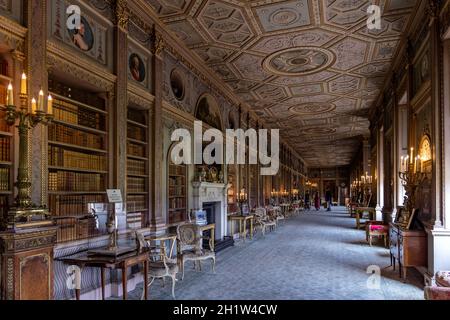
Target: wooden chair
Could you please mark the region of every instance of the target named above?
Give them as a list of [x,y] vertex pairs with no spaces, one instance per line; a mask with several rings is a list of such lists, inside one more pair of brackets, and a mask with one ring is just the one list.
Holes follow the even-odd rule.
[[277,226],[278,226],[281,221],[285,221],[286,217],[282,212],[282,211],[281,207],[277,206],[276,206],[269,212],[273,214],[272,215],[271,217],[276,220]]
[[[149,253],[148,276],[149,279],[148,284],[149,288],[153,282],[157,278],[161,278],[164,284],[164,279],[167,277],[171,278],[172,282],[172,296],[175,300],[175,285],[177,280],[176,277],[179,270],[177,262],[167,257],[164,247],[159,246],[155,247],[156,246],[151,247],[149,242],[145,241],[143,236],[140,232],[136,232],[136,237],[139,242],[140,247],[144,246],[149,248]],[[144,290],[140,300],[144,300],[145,292]]]
[[258,225],[261,229],[262,235],[265,236],[266,230],[266,229],[273,230],[277,225],[276,219],[271,219],[267,214],[267,212],[265,208],[256,208],[255,211],[255,225],[254,223],[255,229],[255,231]]
[[[215,273],[215,264],[216,260],[215,253],[212,249],[213,245],[212,243],[213,239],[209,237],[204,237],[199,225],[193,224],[182,224],[177,227],[177,236],[178,256],[182,271],[182,281],[184,278],[185,263],[188,261],[194,261],[194,267],[196,267],[198,261],[199,269],[201,272],[201,261],[206,260],[211,260],[212,264],[212,269]],[[209,240],[209,249],[203,249],[203,239]]]

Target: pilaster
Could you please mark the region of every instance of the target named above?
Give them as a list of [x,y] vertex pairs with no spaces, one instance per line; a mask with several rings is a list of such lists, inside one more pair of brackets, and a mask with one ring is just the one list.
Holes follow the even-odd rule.
[[162,93],[163,89],[162,85],[163,81],[163,52],[164,42],[159,27],[155,26],[151,36],[153,44],[152,53],[153,77],[152,82],[155,99],[154,102],[154,109],[152,114],[150,127],[151,133],[151,166],[150,189],[151,213],[150,222],[152,231],[156,232],[164,228],[164,218],[162,208],[163,194],[161,188],[163,184],[162,178],[163,146],[162,131],[163,133],[162,122]]
[[[36,97],[41,89],[47,93],[48,89],[47,52],[46,48],[47,38],[47,0],[29,0],[25,2],[26,22],[28,28],[26,72],[29,79],[29,92],[31,97]],[[46,126],[39,125],[30,131],[29,160],[30,175],[32,184],[31,191],[31,196],[33,203],[37,205],[46,204],[47,200],[47,183],[48,177],[45,171],[47,167],[47,143],[46,145],[47,130]]]

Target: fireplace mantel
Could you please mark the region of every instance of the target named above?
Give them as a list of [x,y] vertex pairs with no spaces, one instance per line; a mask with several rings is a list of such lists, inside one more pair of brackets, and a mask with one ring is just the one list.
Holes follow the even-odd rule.
[[220,210],[216,217],[216,228],[215,232],[216,236],[216,240],[223,240],[223,237],[227,235],[227,190],[232,186],[229,184],[222,183],[200,182],[196,181],[192,182],[193,188],[193,205],[195,209],[203,209],[203,203],[209,203],[216,202],[220,208]]

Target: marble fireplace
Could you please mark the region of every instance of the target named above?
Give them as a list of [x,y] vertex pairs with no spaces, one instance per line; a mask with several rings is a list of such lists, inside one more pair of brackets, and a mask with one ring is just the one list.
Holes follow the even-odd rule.
[[227,234],[227,225],[228,221],[227,214],[227,200],[226,196],[229,185],[222,183],[198,182],[193,182],[193,205],[195,209],[202,209],[206,210],[207,214],[208,223],[215,223],[215,241],[222,241]]

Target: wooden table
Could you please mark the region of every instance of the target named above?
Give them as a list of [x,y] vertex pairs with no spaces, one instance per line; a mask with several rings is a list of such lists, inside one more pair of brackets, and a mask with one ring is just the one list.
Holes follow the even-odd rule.
[[360,228],[362,224],[361,223],[362,214],[365,212],[368,212],[369,214],[369,220],[374,220],[375,212],[375,208],[371,207],[357,207],[353,210],[355,210],[356,226],[357,229],[361,229]]
[[[135,251],[121,255],[117,257],[94,255],[88,255],[87,251],[82,252],[74,255],[64,257],[56,259],[70,265],[75,265],[81,269],[84,267],[97,267],[101,269],[102,300],[105,300],[105,269],[122,269],[123,300],[127,300],[127,268],[138,264],[142,263],[144,267],[144,290],[145,300],[148,296],[148,269],[149,249],[144,249],[140,251]],[[76,299],[80,301],[81,288],[75,288]]]
[[[228,218],[231,222],[236,221],[240,222],[239,223],[239,236],[241,239],[241,236],[244,242],[246,240],[247,232],[247,221],[250,221],[250,239],[253,239],[253,227],[254,215],[229,215]],[[233,237],[234,231],[234,225],[232,222],[231,227],[231,233]]]
[[428,263],[428,251],[427,233],[423,230],[408,230],[392,222],[390,224],[390,237],[389,235],[390,249],[391,263],[395,271],[395,261],[398,261],[399,265],[399,274],[400,278],[406,279],[407,275],[407,267],[427,267]]
[[207,224],[209,225],[200,226],[200,230],[202,233],[206,231],[210,230],[211,234],[211,238],[212,240],[211,242],[212,246],[211,250],[214,251],[215,237],[215,224]]

